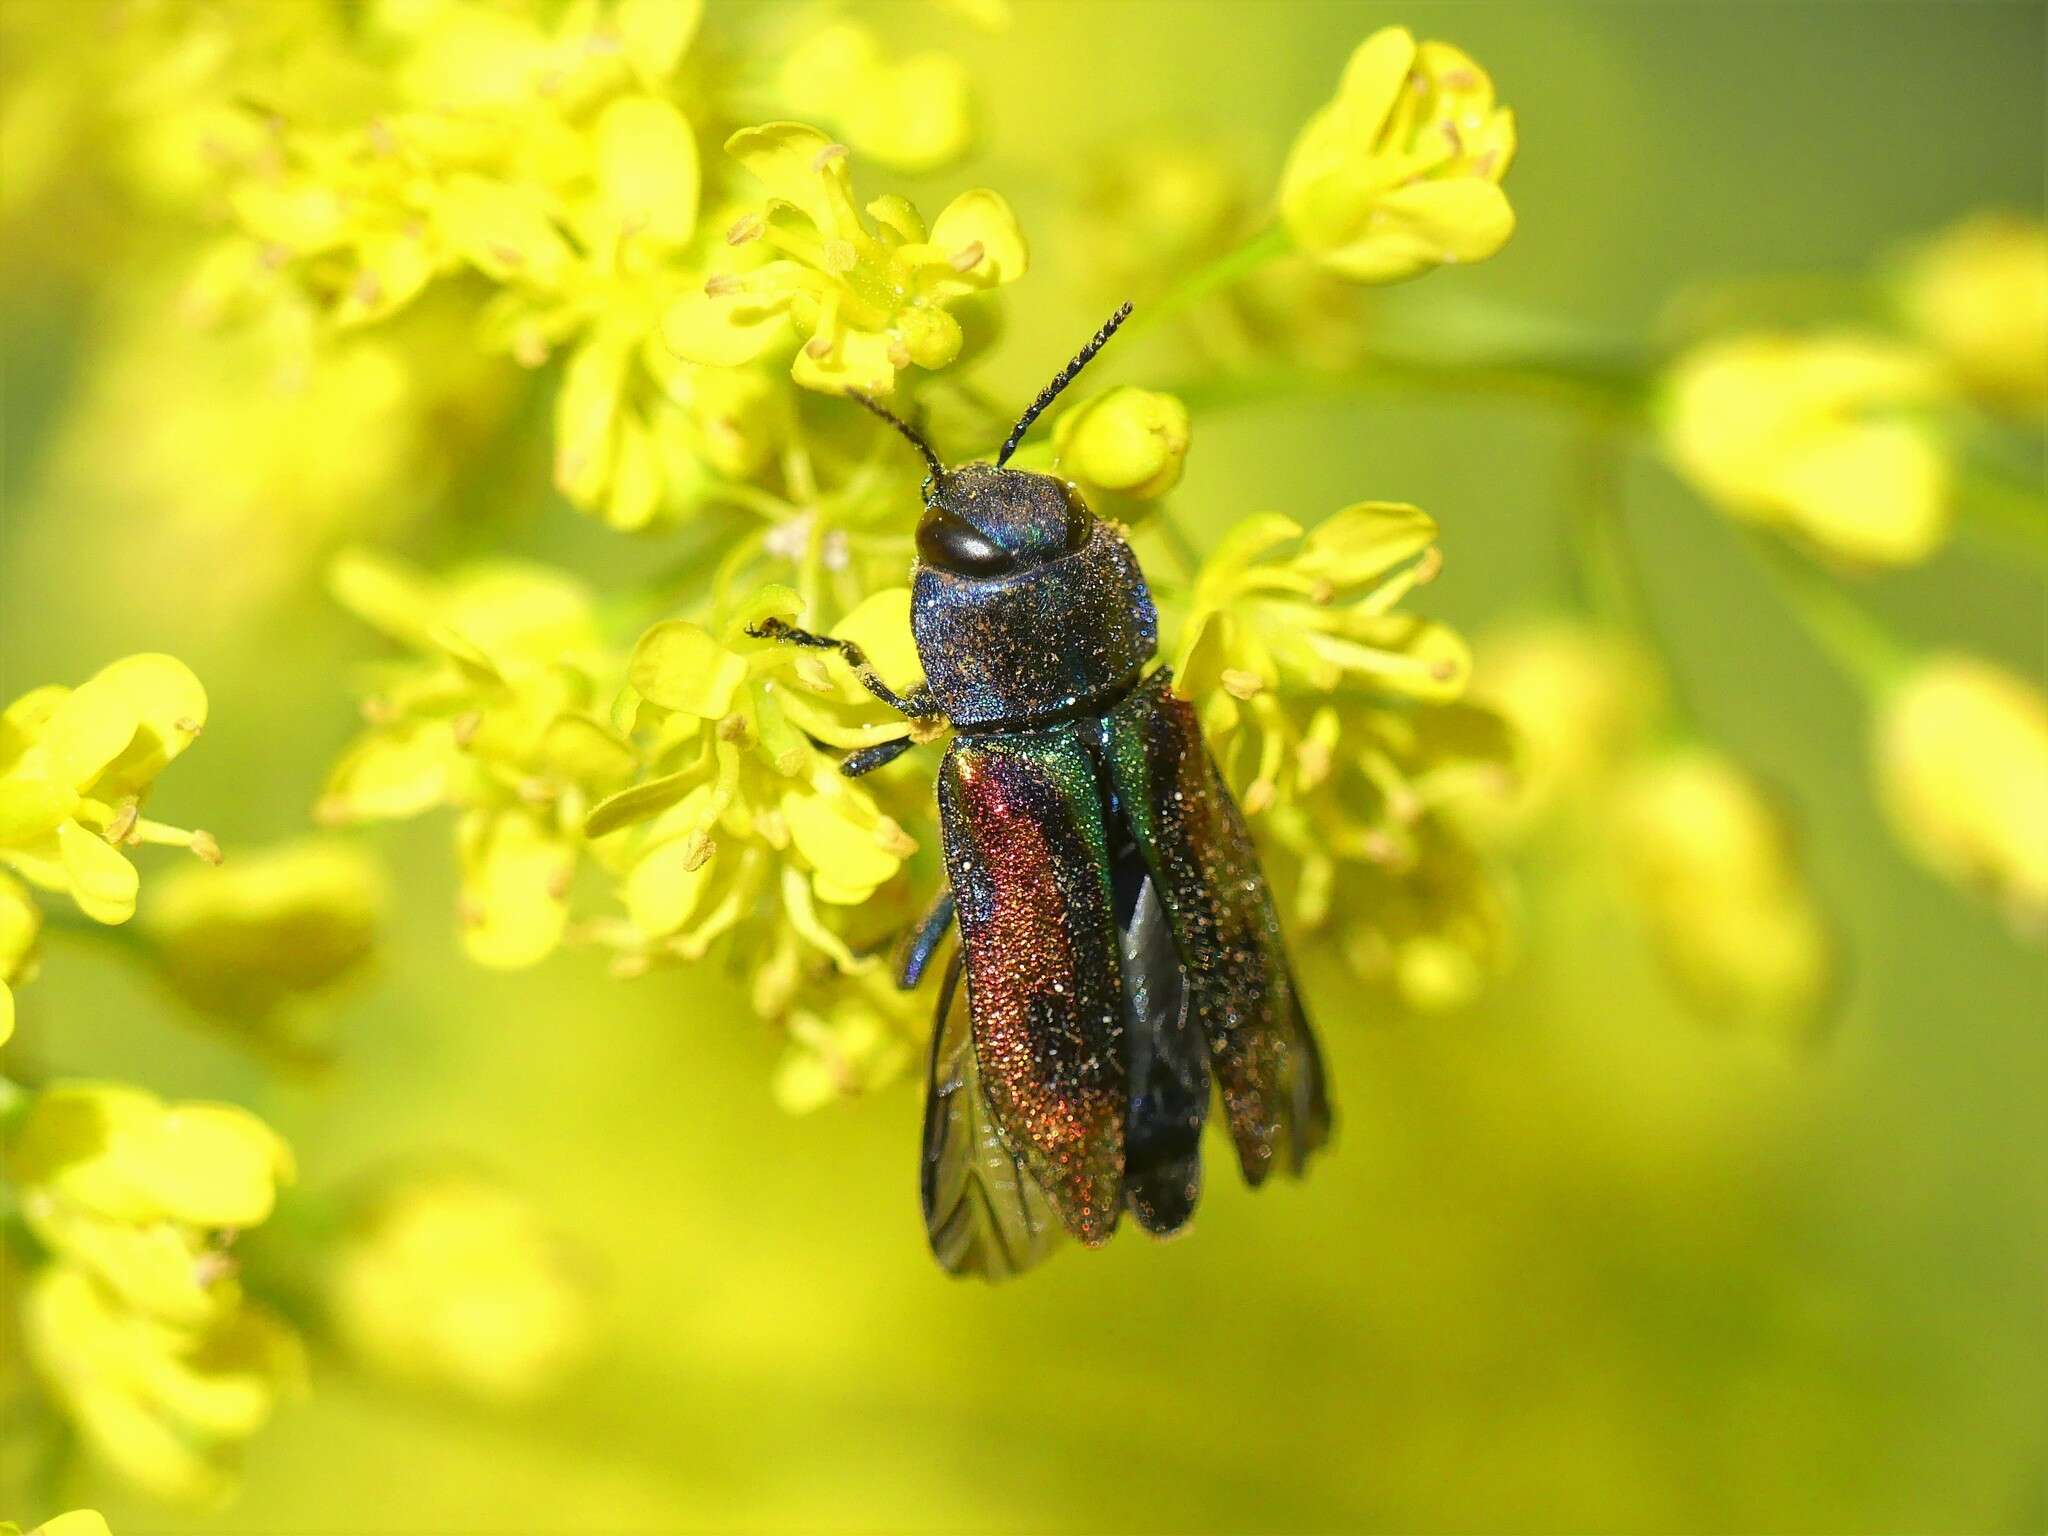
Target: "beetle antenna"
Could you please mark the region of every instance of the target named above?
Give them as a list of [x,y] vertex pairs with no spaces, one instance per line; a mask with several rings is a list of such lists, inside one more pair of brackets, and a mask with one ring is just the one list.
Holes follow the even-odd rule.
[[1003,466],[1016,449],[1035,420],[1073,380],[1107,343],[1132,312],[1133,305],[1127,300],[1040,393],[1014,427],[996,459],[997,467]]
[[934,479],[944,479],[944,466],[935,451],[917,430],[870,396],[862,392],[849,390],[848,395],[868,410],[890,425],[918,450]]

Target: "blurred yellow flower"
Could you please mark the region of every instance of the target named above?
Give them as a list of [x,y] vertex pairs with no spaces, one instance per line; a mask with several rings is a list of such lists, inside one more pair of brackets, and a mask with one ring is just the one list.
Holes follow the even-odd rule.
[[146,842],[187,847],[212,861],[220,856],[212,837],[147,820],[138,813],[158,773],[198,737],[208,712],[204,689],[185,665],[166,655],[140,654],[112,663],[79,687],[46,686],[19,697],[0,716],[0,862],[39,888],[67,893],[86,915],[102,923],[122,923],[133,915],[140,878],[120,848]]
[[156,886],[142,916],[142,927],[155,952],[158,971],[188,1005],[271,1039],[278,1028],[274,1017],[298,1000],[330,988],[363,965],[372,953],[386,895],[381,870],[367,852],[333,840],[304,840],[243,853],[220,869],[189,868]]
[[917,1055],[915,1043],[930,1024],[930,999],[898,990],[889,974],[877,970],[855,979],[846,987],[805,987],[787,1018],[789,1043],[773,1077],[773,1094],[780,1108],[798,1115],[881,1088],[899,1078]]
[[10,875],[0,870],[0,1044],[4,1044],[13,1032],[15,1017],[14,986],[32,978],[35,968],[35,948],[41,925],[41,913],[27,889]]
[[1150,501],[1166,494],[1179,483],[1190,442],[1189,414],[1183,402],[1171,395],[1124,385],[1087,399],[1064,412],[1054,424],[1053,441],[1057,472],[1078,484],[1101,516],[1113,515],[1128,503]]
[[[1232,705],[1209,699],[1212,689],[1259,712],[1259,699],[1277,688],[1324,695],[1347,686],[1378,696],[1440,701],[1457,697],[1470,674],[1470,651],[1455,631],[1395,610],[1401,600],[1440,569],[1435,522],[1417,508],[1399,503],[1363,502],[1334,513],[1307,533],[1285,516],[1270,512],[1245,519],[1228,532],[1202,566],[1174,655],[1177,693],[1216,705],[1216,731],[1227,736],[1239,712]],[[1274,549],[1295,543],[1292,553],[1276,559]]]
[[1661,687],[1653,664],[1629,641],[1588,624],[1566,618],[1547,618],[1497,630],[1480,638],[1470,698],[1500,712],[1515,730],[1519,751],[1511,798],[1475,800],[1472,817],[1487,831],[1504,836],[1522,836],[1567,811],[1605,816],[1608,795],[1623,765],[1645,746],[1659,714]]
[[415,652],[413,661],[390,668],[364,708],[371,725],[331,772],[317,812],[329,824],[408,817],[444,804],[459,809],[460,908],[465,948],[481,964],[511,968],[536,962],[555,947],[566,925],[580,824],[589,806],[631,778],[640,761],[631,743],[600,712],[617,676],[599,641],[590,597],[578,582],[542,567],[509,563],[478,564],[438,581],[363,552],[351,552],[335,564],[331,578],[336,597],[357,616]]
[[783,61],[780,79],[781,94],[800,117],[833,125],[854,151],[908,172],[932,171],[959,157],[968,146],[972,130],[969,81],[964,64],[950,56],[930,49],[892,62],[872,32],[856,23],[835,19],[806,35]]
[[1711,749],[1696,746],[1644,760],[1623,779],[1616,792],[1614,843],[1624,880],[1655,950],[1674,982],[1694,1007],[1714,1019],[1792,1043],[1810,1040],[1833,990],[1836,962],[1832,941],[1783,816],[1757,784],[1733,762]]
[[1748,335],[1706,343],[1680,359],[1668,380],[1663,432],[1666,451],[1680,471],[1731,517],[1780,529],[1845,560],[1874,565],[1912,564],[1925,558],[1944,542],[1952,515],[1948,456],[1926,410],[1941,397],[1938,372],[1923,354],[1880,338],[1844,333],[1820,336]]
[[727,150],[768,188],[765,206],[742,215],[726,235],[735,247],[761,240],[776,256],[742,271],[719,273],[669,311],[663,330],[671,347],[687,361],[720,366],[738,366],[777,346],[793,329],[803,340],[791,373],[800,385],[827,392],[891,393],[899,368],[941,368],[958,356],[965,338],[949,305],[1018,279],[1029,264],[1025,242],[1007,202],[996,192],[978,188],[955,197],[929,228],[906,200],[890,194],[866,205],[867,220],[855,203],[846,147],[805,125],[782,121],[740,131],[727,140]]
[[1986,213],[1966,219],[1911,254],[1903,269],[1899,297],[1906,319],[1918,335],[1943,358],[1963,388],[1997,408],[2035,415],[2048,408],[2048,223],[2016,215]]
[[[112,1536],[104,1518],[95,1511],[77,1510],[56,1516],[31,1530],[27,1536]],[[0,1536],[20,1536],[20,1527],[11,1522],[0,1522]]]
[[239,1298],[226,1248],[237,1232],[264,1222],[272,1210],[278,1186],[293,1177],[289,1149],[260,1120],[233,1105],[198,1103],[167,1105],[141,1089],[111,1083],[71,1082],[41,1088],[8,1129],[3,1164],[28,1227],[46,1247],[94,1278],[123,1303],[167,1323],[195,1327],[233,1308]]
[[1899,836],[1928,867],[1947,880],[1988,894],[2023,931],[2038,936],[2048,922],[2048,701],[2036,684],[1991,663],[1958,654],[1929,659],[1907,672],[1882,701],[1876,723],[1875,764],[1879,796]]
[[1517,147],[1512,112],[1496,106],[1491,79],[1470,59],[1448,43],[1416,41],[1405,28],[1387,27],[1368,37],[1350,56],[1335,98],[1311,117],[1291,149],[1278,190],[1282,219],[1295,243],[1327,268],[1358,281],[1387,282],[1415,275],[1439,264],[1483,259],[1499,250],[1514,231],[1514,213],[1499,185]]
[[357,1215],[325,1274],[327,1301],[340,1342],[368,1366],[402,1383],[451,1389],[479,1399],[506,1404],[530,1401],[550,1388],[587,1353],[593,1330],[593,1304],[588,1283],[525,1202],[491,1181],[463,1173],[408,1175],[381,1192]]
[[240,1446],[263,1426],[281,1397],[303,1385],[303,1352],[289,1328],[247,1303],[187,1329],[128,1309],[84,1272],[65,1263],[48,1264],[31,1279],[23,1299],[23,1330],[28,1357],[98,1460],[153,1498],[192,1504],[217,1506],[233,1492]]

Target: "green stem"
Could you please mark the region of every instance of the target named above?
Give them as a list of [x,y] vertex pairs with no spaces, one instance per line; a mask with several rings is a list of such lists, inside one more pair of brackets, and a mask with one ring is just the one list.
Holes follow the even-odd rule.
[[1960,472],[1957,488],[1958,536],[1989,553],[2012,556],[2040,569],[2048,569],[2048,503],[2038,487],[2019,483],[2003,472],[1967,463]]
[[1588,608],[1604,626],[1631,639],[1638,651],[1657,666],[1674,725],[1688,734],[1697,733],[1697,720],[1673,657],[1651,617],[1651,606],[1629,533],[1621,493],[1622,445],[1611,430],[1595,425],[1582,434],[1572,453],[1571,540],[1577,585]]
[[1362,395],[1492,396],[1536,401],[1581,410],[1616,423],[1640,417],[1648,391],[1645,372],[1634,365],[1593,359],[1550,359],[1523,357],[1451,362],[1381,353],[1346,371],[1327,373],[1279,370],[1216,375],[1163,386],[1195,412],[1305,398],[1339,399]]
[[1751,533],[1747,542],[1796,619],[1820,648],[1873,698],[1885,695],[1914,663],[1914,650],[1813,565],[1766,534]]
[[1275,222],[1262,227],[1241,244],[1183,278],[1165,293],[1135,312],[1126,329],[1126,335],[1135,335],[1164,323],[1209,296],[1234,285],[1292,248],[1284,227]]

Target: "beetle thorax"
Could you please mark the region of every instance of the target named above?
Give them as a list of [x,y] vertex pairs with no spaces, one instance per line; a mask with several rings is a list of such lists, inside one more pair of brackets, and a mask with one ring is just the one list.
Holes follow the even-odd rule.
[[948,471],[935,487],[918,531],[919,562],[914,581],[913,627],[928,684],[957,729],[1029,726],[1105,705],[1126,690],[1157,648],[1157,619],[1149,591],[1129,546],[1111,526],[1095,517],[1071,485],[1048,476],[976,463]]

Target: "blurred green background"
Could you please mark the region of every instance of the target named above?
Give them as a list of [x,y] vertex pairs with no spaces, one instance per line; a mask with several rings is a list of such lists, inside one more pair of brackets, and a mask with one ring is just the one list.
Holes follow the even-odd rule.
[[[510,1415],[368,1385],[316,1355],[314,1391],[255,1442],[244,1497],[226,1514],[182,1518],[88,1487],[117,1530],[2039,1530],[2048,1525],[2047,970],[1991,917],[1911,867],[1876,820],[1857,698],[1777,606],[1729,529],[1647,459],[1627,489],[1657,617],[1703,720],[1800,807],[1817,884],[1849,951],[1846,1004],[1832,1045],[1807,1063],[1691,1025],[1598,912],[1538,917],[1517,970],[1470,1014],[1413,1025],[1370,1015],[1336,972],[1307,978],[1343,1114],[1338,1149],[1305,1184],[1250,1196],[1216,1176],[1195,1234],[1164,1248],[1129,1237],[999,1290],[948,1282],[926,1257],[913,1191],[918,1090],[790,1119],[768,1097],[777,1043],[750,1021],[730,978],[707,967],[619,983],[573,951],[517,976],[481,972],[457,954],[445,820],[377,835],[400,893],[378,974],[339,1007],[340,1064],[315,1080],[280,1083],[80,936],[53,931],[33,994],[40,1067],[249,1103],[292,1141],[307,1185],[334,1188],[396,1154],[439,1149],[504,1172],[586,1256],[603,1302],[601,1346],[559,1396]],[[1678,290],[1723,276],[1865,268],[1889,248],[1983,206],[2042,212],[2048,11],[2040,5],[1018,4],[1010,33],[988,38],[923,5],[863,8],[895,40],[929,35],[968,59],[982,96],[984,151],[941,183],[1002,187],[1035,240],[994,382],[1021,399],[1090,326],[1084,256],[1054,235],[1095,146],[1153,129],[1209,136],[1265,182],[1359,37],[1396,21],[1481,59],[1521,122],[1514,241],[1485,266],[1433,278],[1430,299],[1543,311],[1601,331],[1644,332]],[[6,296],[5,520],[0,525],[0,693],[157,648],[189,661],[213,696],[205,743],[168,774],[156,804],[234,848],[298,834],[326,767],[356,727],[345,678],[371,644],[317,592],[225,625],[208,605],[215,570],[124,568],[124,538],[147,509],[46,495],[39,461],[90,337],[74,298],[25,288]],[[1416,501],[1442,522],[1447,569],[1419,606],[1472,632],[1561,596],[1560,448],[1570,425],[1541,405],[1374,398],[1198,416],[1181,508],[1199,537],[1266,506],[1309,520],[1361,496]],[[2047,615],[2038,575],[1956,550],[1866,592],[1903,634],[1967,645],[2038,677]],[[490,540],[607,579],[663,558],[550,500],[541,424],[506,469]],[[433,559],[480,535],[446,528],[412,540]],[[1104,372],[1147,382],[1137,348]]]

